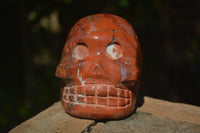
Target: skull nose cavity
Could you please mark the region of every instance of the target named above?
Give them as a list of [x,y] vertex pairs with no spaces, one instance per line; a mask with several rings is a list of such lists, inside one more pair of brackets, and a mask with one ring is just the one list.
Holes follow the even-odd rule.
[[105,74],[102,68],[99,64],[95,64],[93,70],[92,71],[92,75],[98,75],[103,76]]

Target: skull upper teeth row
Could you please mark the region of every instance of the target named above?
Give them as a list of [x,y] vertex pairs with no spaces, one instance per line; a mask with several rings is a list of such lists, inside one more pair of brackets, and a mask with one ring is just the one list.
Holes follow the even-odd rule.
[[80,104],[90,104],[112,106],[120,107],[128,105],[132,102],[132,99],[133,93],[129,90],[118,88],[116,88],[112,85],[106,85],[97,84],[93,85],[77,86],[70,87],[66,87],[64,88],[63,99],[64,101],[69,103],[70,102]]

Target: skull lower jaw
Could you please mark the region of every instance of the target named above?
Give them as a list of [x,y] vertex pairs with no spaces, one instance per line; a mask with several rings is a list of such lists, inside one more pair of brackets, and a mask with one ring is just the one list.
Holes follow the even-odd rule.
[[68,87],[64,87],[63,91],[62,92],[62,103],[65,109],[65,111],[73,116],[81,118],[96,119],[120,119],[129,115],[134,111],[135,107],[136,98],[132,91],[131,91],[127,89],[116,88],[112,85],[102,84],[85,84],[87,85],[83,85]]

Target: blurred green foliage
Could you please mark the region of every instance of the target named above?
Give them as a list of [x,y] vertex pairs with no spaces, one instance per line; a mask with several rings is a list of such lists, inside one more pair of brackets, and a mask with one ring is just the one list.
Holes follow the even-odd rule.
[[68,33],[73,24],[81,18],[96,13],[110,13],[118,15],[129,21],[133,26],[139,38],[141,44],[143,55],[143,77],[141,89],[145,95],[169,100],[177,102],[183,102],[200,106],[200,100],[199,96],[200,92],[200,37],[200,0],[194,0],[189,1],[179,0],[174,1],[160,0],[103,0],[99,1],[89,0],[21,0],[2,0],[0,3],[0,9],[1,25],[0,23],[1,44],[2,48],[0,54],[1,60],[0,97],[0,128],[0,132],[5,132],[51,105],[55,102],[59,100],[60,90],[60,80],[54,76],[56,66],[59,62],[62,49]]

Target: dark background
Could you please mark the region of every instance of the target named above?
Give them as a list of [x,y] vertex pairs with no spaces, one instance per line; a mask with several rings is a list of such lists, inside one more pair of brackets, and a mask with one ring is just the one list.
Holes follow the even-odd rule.
[[59,100],[60,92],[60,80],[54,76],[56,66],[59,62],[62,49],[68,33],[73,24],[81,18],[96,13],[110,13],[118,15],[129,21],[134,27],[140,41],[143,55],[143,79],[140,91],[146,96],[177,102],[186,103],[200,106],[200,14],[200,0],[192,0],[188,1],[182,0],[171,1],[167,0],[98,0],[100,1],[89,0],[0,0],[0,33],[1,37],[0,64],[0,133],[6,132],[17,125],[33,116]]

